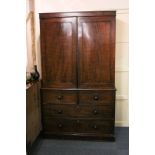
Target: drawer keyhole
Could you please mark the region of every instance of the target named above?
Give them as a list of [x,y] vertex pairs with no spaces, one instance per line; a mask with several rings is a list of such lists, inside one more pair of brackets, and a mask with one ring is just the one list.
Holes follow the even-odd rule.
[[98,112],[95,108],[95,110],[93,110],[93,114],[96,115],[98,114]]

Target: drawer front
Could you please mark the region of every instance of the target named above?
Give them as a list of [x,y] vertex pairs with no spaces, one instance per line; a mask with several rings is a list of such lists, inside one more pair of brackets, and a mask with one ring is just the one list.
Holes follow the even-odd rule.
[[77,129],[79,133],[101,133],[108,134],[112,134],[114,129],[114,125],[113,120],[109,120],[97,119],[80,119],[82,120],[77,120],[78,124],[77,127],[78,125]]
[[108,118],[114,118],[114,107],[112,106],[101,106],[79,105],[63,105],[52,104],[48,103],[43,105],[43,115],[47,116],[70,117],[91,117],[95,118],[99,117]]
[[58,104],[76,104],[77,102],[77,95],[75,91],[57,91],[45,90],[43,91],[42,92],[42,100],[43,104],[49,103]]
[[77,124],[75,120],[71,120],[59,118],[56,119],[55,117],[55,119],[50,117],[44,117],[43,122],[43,128],[44,132],[55,133],[62,134],[60,133],[71,132],[76,132],[76,126]]
[[80,104],[88,104],[86,103],[93,104],[99,104],[106,105],[113,104],[115,100],[115,91],[95,91],[91,90],[93,91],[80,91],[79,94],[79,100]]
[[44,132],[51,133],[59,133],[57,134],[66,133],[95,133],[100,134],[98,133],[105,134],[113,134],[114,130],[114,124],[112,120],[94,119],[68,119],[56,118],[46,117],[48,118],[44,119],[44,125],[43,123]]

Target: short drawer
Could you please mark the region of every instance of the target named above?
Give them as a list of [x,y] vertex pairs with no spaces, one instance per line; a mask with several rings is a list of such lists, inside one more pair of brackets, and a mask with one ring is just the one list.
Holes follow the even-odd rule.
[[114,130],[114,121],[112,120],[95,119],[80,119],[82,120],[78,120],[77,131],[80,133],[94,133],[109,134],[113,134]]
[[100,105],[96,106],[92,105],[60,105],[47,103],[42,106],[43,115],[47,116],[51,116],[66,117],[90,117],[94,118],[98,117],[107,118],[114,118],[114,114],[115,114],[113,106],[104,106]]
[[53,133],[59,133],[57,134],[66,133],[78,133],[76,134],[83,133],[95,133],[100,134],[98,133],[105,134],[113,134],[114,130],[114,124],[113,120],[94,119],[87,119],[83,118],[79,119],[71,119],[53,118],[49,117],[45,119],[43,125],[44,132]]
[[46,103],[62,104],[76,104],[77,102],[77,96],[76,92],[72,91],[57,91],[46,90],[42,91],[42,100],[43,104]]
[[92,103],[97,104],[101,104],[108,105],[114,103],[115,99],[115,91],[95,91],[91,90],[93,91],[80,91],[79,94],[79,100],[80,104],[85,104],[87,103],[92,104],[90,103],[94,104]]

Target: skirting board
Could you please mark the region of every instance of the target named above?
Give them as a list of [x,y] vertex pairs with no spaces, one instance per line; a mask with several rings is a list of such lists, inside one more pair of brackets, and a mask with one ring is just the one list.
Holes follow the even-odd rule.
[[129,127],[129,123],[126,121],[115,121],[115,126],[118,127]]

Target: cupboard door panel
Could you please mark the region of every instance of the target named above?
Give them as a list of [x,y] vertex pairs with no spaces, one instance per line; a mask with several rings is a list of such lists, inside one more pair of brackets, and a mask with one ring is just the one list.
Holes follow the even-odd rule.
[[69,88],[76,87],[77,84],[76,79],[76,17],[72,17],[68,18],[62,18],[42,19],[41,22],[41,40],[42,60],[42,86],[44,87],[59,88]]
[[79,87],[82,88],[91,88],[114,87],[114,48],[115,44],[114,42],[115,38],[114,35],[115,33],[112,27],[116,26],[115,25],[114,18],[110,17],[79,17],[78,20],[78,26],[79,58]]

